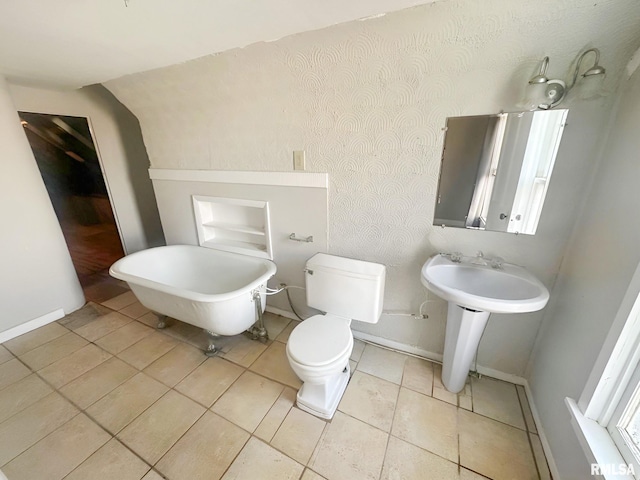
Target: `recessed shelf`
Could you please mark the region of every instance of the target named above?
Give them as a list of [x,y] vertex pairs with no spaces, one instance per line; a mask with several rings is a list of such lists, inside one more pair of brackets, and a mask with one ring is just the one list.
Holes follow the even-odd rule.
[[227,231],[245,233],[253,235],[264,236],[265,233],[263,228],[254,227],[243,225],[238,225],[234,224],[212,221],[203,223],[203,226]]
[[262,201],[228,198],[199,196],[193,195],[192,198],[199,242],[200,246],[272,259],[268,202]]
[[204,242],[203,246],[212,247],[214,248],[221,247],[244,248],[257,251],[265,251],[266,249],[265,245],[258,244],[246,242],[229,240],[220,240],[213,239]]

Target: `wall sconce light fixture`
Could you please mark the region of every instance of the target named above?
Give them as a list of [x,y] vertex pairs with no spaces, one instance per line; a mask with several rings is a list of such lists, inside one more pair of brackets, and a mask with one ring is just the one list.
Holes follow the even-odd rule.
[[[567,94],[576,84],[580,79],[584,84],[582,99],[593,97],[598,92],[605,75],[605,69],[599,65],[600,55],[600,51],[596,48],[591,48],[582,53],[578,58],[571,80],[568,84],[559,79],[549,79],[546,74],[549,63],[549,57],[544,57],[538,74],[531,78],[528,83],[525,102],[528,109],[533,110],[541,109],[545,110],[554,108],[564,99]],[[586,70],[584,73],[580,74],[580,70],[584,59],[589,53],[593,53],[595,57],[593,66]]]

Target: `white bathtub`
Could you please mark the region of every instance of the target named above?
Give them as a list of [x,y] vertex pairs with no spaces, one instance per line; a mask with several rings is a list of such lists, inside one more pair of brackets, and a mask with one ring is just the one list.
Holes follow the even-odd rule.
[[190,245],[175,245],[148,249],[126,256],[112,265],[109,271],[111,276],[127,282],[135,295],[143,305],[154,312],[165,315],[202,328],[218,335],[236,335],[250,328],[256,322],[256,308],[253,297],[255,291],[260,292],[262,312],[266,305],[265,291],[267,280],[276,273],[276,265],[270,260]]

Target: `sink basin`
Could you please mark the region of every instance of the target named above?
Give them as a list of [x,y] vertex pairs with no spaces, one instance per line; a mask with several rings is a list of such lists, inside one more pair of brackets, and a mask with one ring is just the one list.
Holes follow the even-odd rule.
[[447,255],[437,255],[430,258],[423,266],[421,276],[423,285],[435,294],[448,301],[470,309],[494,313],[520,313],[536,311],[542,309],[546,304],[549,298],[549,293],[546,287],[536,278],[523,268],[512,264],[503,263],[501,269],[495,269],[488,265],[478,265],[466,262],[458,263],[453,262]]
[[421,281],[426,288],[449,302],[445,336],[443,359],[442,380],[446,388],[453,393],[459,393],[464,387],[472,361],[477,351],[481,337],[491,313],[522,313],[540,310],[545,306],[549,298],[549,292],[541,282],[523,268],[512,264],[502,263],[500,270],[480,263],[485,260],[464,257],[461,262],[453,262],[449,256],[440,254],[430,258],[424,265],[421,272]]

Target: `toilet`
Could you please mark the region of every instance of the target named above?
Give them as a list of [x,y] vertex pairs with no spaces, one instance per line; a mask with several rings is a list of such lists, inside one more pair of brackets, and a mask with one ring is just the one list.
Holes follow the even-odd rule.
[[319,253],[307,261],[305,271],[307,305],[326,313],[312,316],[294,328],[286,345],[286,353],[292,369],[304,383],[297,394],[297,404],[300,409],[322,418],[331,419],[346,388],[350,375],[349,359],[353,348],[353,337],[350,326],[352,320],[373,323],[377,323],[382,313],[385,278],[385,265]]

